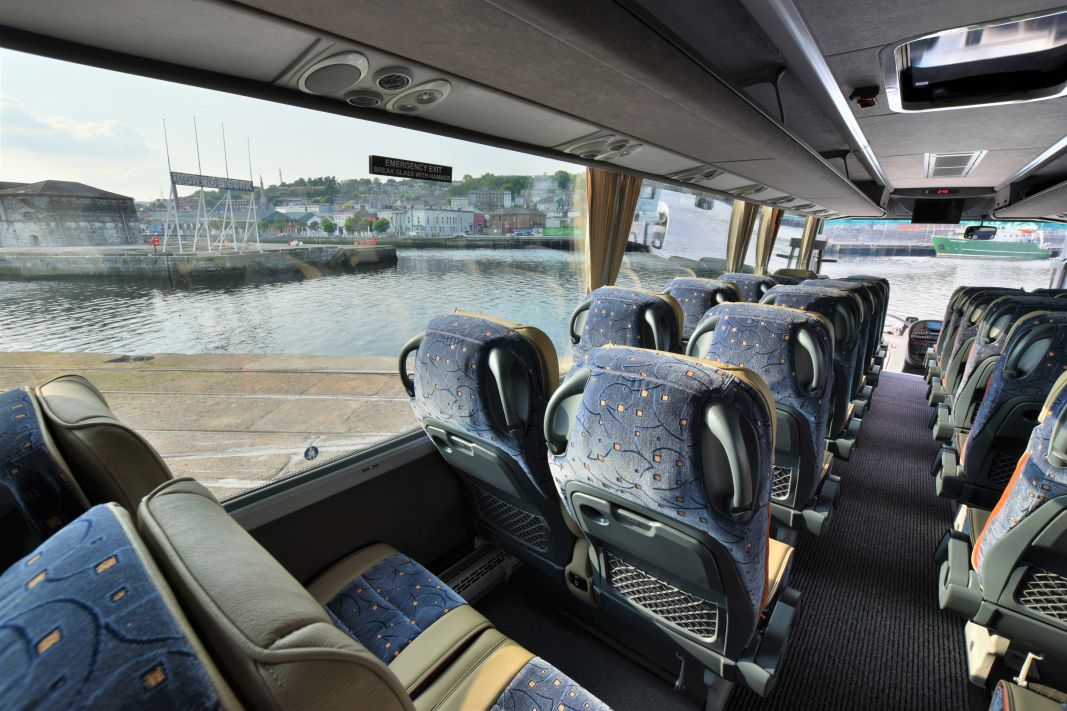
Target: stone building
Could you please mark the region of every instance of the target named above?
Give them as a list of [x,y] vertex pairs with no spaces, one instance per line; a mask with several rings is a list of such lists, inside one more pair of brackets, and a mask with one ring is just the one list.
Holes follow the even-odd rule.
[[46,180],[35,183],[0,182],[0,247],[46,247],[122,245],[142,242],[141,231],[133,199],[76,182]]
[[518,229],[529,229],[544,228],[546,224],[546,215],[539,211],[526,208],[507,208],[488,213],[488,226],[491,234],[509,234]]

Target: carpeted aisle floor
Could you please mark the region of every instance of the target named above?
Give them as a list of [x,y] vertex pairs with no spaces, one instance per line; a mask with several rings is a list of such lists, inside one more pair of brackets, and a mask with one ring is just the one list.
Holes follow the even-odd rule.
[[818,538],[803,536],[799,539],[791,583],[802,595],[801,619],[792,636],[791,645],[776,691],[766,701],[745,690],[737,690],[726,707],[732,711],[755,709],[860,709],[867,711],[898,709],[961,711],[969,707],[962,620],[939,610],[937,600],[937,569],[932,560],[933,551],[952,520],[952,503],[935,496],[929,468],[938,447],[926,425],[930,414],[923,397],[926,385],[919,376],[884,373],[851,462],[835,462],[833,471],[842,477],[842,489],[829,532]]

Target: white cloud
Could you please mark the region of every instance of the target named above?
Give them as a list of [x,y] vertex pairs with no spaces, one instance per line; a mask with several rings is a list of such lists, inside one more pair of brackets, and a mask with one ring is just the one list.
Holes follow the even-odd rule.
[[49,116],[28,109],[16,98],[4,95],[0,100],[0,146],[5,152],[9,150],[29,150],[37,153],[67,156],[98,156],[115,157],[127,159],[146,156],[155,152],[152,145],[139,130],[113,119],[96,122],[80,122],[68,116],[55,115]]

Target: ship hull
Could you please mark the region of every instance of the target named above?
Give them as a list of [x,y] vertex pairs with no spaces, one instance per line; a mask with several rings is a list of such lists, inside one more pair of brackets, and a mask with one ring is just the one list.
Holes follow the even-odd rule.
[[960,257],[1021,260],[1041,260],[1048,259],[1052,256],[1052,252],[1035,243],[1025,242],[1011,242],[992,240],[973,240],[945,237],[932,237],[932,243],[937,257]]

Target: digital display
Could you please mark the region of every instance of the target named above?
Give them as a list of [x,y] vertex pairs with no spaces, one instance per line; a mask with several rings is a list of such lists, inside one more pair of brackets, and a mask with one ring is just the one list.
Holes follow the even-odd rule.
[[911,221],[914,224],[959,224],[962,215],[964,200],[960,199],[916,199],[914,205]]
[[932,333],[936,333],[940,332],[943,324],[939,321],[927,321],[927,330]]
[[925,196],[946,196],[953,195],[958,193],[958,189],[950,188],[924,188],[921,193]]

